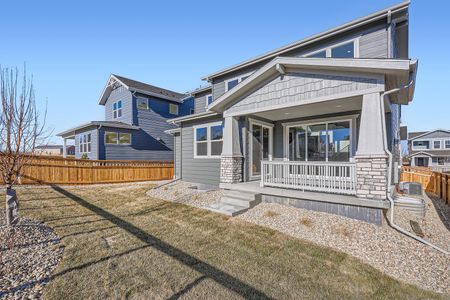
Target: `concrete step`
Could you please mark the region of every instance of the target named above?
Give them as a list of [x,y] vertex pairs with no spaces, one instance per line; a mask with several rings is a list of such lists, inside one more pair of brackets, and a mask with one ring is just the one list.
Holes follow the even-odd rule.
[[216,202],[206,206],[204,206],[204,208],[209,210],[215,212],[223,214],[230,216],[235,216],[244,212],[249,209],[246,207],[235,205],[220,202]]
[[254,200],[249,200],[245,199],[237,198],[226,196],[225,196],[220,199],[220,202],[229,204],[233,205],[242,206],[247,208],[251,208],[255,206],[261,202],[260,200],[252,199]]
[[242,199],[251,201],[257,199],[255,200],[260,200],[261,198],[261,194],[257,193],[240,191],[236,190],[224,190],[223,194],[224,196],[225,197]]

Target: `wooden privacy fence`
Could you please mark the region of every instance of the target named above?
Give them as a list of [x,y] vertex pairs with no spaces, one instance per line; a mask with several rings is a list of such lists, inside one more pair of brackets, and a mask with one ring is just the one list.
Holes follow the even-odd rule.
[[450,206],[450,174],[447,174],[433,171],[427,168],[419,167],[415,167],[403,166],[401,174],[401,181],[408,182],[417,182],[421,184],[425,191],[433,194],[445,201]]
[[34,184],[38,183],[61,184],[86,184],[109,183],[132,182],[173,179],[174,170],[173,162],[153,161],[137,161],[101,160],[89,160],[55,157],[39,156],[32,159],[22,169],[20,180],[20,184]]

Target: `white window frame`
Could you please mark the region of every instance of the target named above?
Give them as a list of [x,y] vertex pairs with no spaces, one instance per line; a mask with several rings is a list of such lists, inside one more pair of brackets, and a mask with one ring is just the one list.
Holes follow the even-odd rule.
[[212,99],[211,103],[213,103],[214,100],[212,94],[208,94],[206,95],[205,96],[205,104],[206,102],[205,108],[207,108],[210,103],[208,103],[208,98],[211,97]]
[[[123,110],[122,112],[123,106],[123,102],[122,100],[118,100],[118,101],[112,103],[112,115],[113,119],[117,119],[122,117],[123,115]],[[121,103],[121,107],[119,109],[119,102]],[[116,109],[114,109],[114,105],[116,105]],[[120,112],[120,117],[119,114],[119,110]]]
[[[80,154],[84,154],[91,153],[92,151],[92,134],[90,133],[80,134],[79,144],[78,149],[79,147],[79,152]],[[83,140],[86,138],[86,141]],[[90,138],[87,137],[91,136],[90,137]]]
[[[250,166],[251,166],[253,162],[253,125],[260,126],[269,130],[269,142],[268,157],[268,161],[272,161],[273,159],[273,132],[274,124],[255,119],[251,118],[249,118],[249,153],[249,158]],[[252,180],[260,178],[261,175],[254,175],[253,172],[252,168],[250,167],[250,173],[249,175]]]
[[248,78],[248,77],[252,75],[252,72],[238,76],[225,80],[225,92],[229,91],[228,86],[228,82],[233,81],[237,79],[238,80],[238,84],[236,85],[238,85],[242,82],[244,77]]
[[[353,161],[354,143],[355,143],[354,130],[355,120],[356,116],[347,116],[344,118],[328,118],[315,120],[295,122],[284,123],[282,124],[284,133],[283,135],[284,155],[284,160],[289,161],[290,154],[289,151],[289,128],[293,127],[302,126],[307,126],[321,124],[326,124],[326,130],[328,133],[328,123],[343,122],[349,122],[350,139],[350,143],[349,147],[350,151],[349,156],[349,162]],[[308,140],[306,135],[305,144],[305,162],[308,162],[308,154],[307,156],[308,148]],[[326,144],[325,151],[326,155],[325,162],[328,162],[328,141]]]
[[[107,145],[114,145],[123,146],[127,146],[131,145],[132,137],[132,133],[128,132],[123,132],[109,131],[105,131],[104,136],[104,144]],[[130,143],[124,144],[122,144],[120,143],[119,134],[129,134],[130,136]],[[116,134],[116,143],[107,143],[106,141],[106,137],[107,133],[112,133]]]
[[[442,144],[441,140],[433,140],[433,149],[441,149]],[[436,143],[439,143],[439,147],[436,147]]]
[[360,37],[359,37],[333,44],[330,45],[326,47],[306,53],[307,54],[302,55],[302,57],[308,58],[308,56],[321,52],[325,50],[326,54],[326,58],[331,58],[331,49],[349,43],[353,42],[354,46],[354,58],[358,58],[360,57],[359,48]]
[[[149,100],[148,98],[140,97],[135,98],[137,99],[136,102],[136,106],[138,110],[148,110],[149,108]],[[145,100],[146,106],[146,108],[141,108],[139,107],[139,103],[137,103],[141,100]]]
[[450,149],[450,140],[445,140],[444,143],[444,148],[446,149]]
[[[223,125],[223,121],[217,121],[219,122],[215,122],[198,125],[192,127],[194,131],[193,147],[194,151],[193,155],[194,159],[216,159],[221,157],[221,155],[211,155],[211,141],[210,137],[211,131],[211,127],[217,126],[220,125],[222,126],[222,130],[224,130]],[[206,128],[206,134],[207,138],[206,141],[202,141],[201,143],[206,143],[207,145],[207,155],[202,156],[202,155],[198,156],[197,153],[197,129],[200,128]],[[222,135],[222,140],[213,140],[216,142],[222,141],[222,146],[224,141],[223,138],[223,133]]]
[[[169,114],[174,115],[179,115],[179,107],[178,105],[173,103],[169,103]],[[176,108],[176,112],[174,113],[172,110],[172,108],[176,107],[174,108]]]
[[[418,139],[420,140],[412,140],[411,143],[412,150],[428,150],[433,149],[432,146],[434,147],[434,142],[431,146],[432,140],[424,140]],[[425,148],[425,146],[416,146],[415,147],[414,142],[428,142],[428,148]]]

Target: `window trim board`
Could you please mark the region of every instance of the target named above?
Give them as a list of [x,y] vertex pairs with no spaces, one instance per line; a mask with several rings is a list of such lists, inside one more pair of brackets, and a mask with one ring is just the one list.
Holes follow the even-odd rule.
[[[213,122],[202,124],[192,126],[193,132],[193,158],[196,159],[218,159],[222,156],[220,155],[211,155],[211,142],[212,140],[210,139],[211,127],[221,125],[223,131],[223,121],[215,121],[217,122]],[[206,139],[207,147],[207,155],[203,156],[202,155],[198,156],[197,153],[197,129],[199,128],[207,128],[206,132],[207,140]],[[222,137],[222,143],[224,142],[223,135]],[[220,140],[213,140],[217,142]]]

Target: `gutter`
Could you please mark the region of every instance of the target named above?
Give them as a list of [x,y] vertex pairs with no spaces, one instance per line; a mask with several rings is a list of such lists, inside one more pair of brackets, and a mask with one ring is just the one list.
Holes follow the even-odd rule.
[[388,168],[388,172],[387,189],[386,196],[390,203],[390,214],[388,220],[391,227],[404,234],[410,237],[447,255],[450,254],[449,252],[433,244],[428,241],[413,234],[402,228],[395,223],[394,218],[394,207],[395,205],[392,196],[394,189],[391,189],[392,171],[392,160],[393,162],[392,154],[389,150],[387,144],[387,136],[385,114],[384,101],[385,97],[393,93],[396,93],[404,89],[408,89],[415,82],[412,79],[407,85],[387,91],[382,94],[380,98],[381,113],[383,133],[383,144],[385,152],[388,154],[389,159]]

